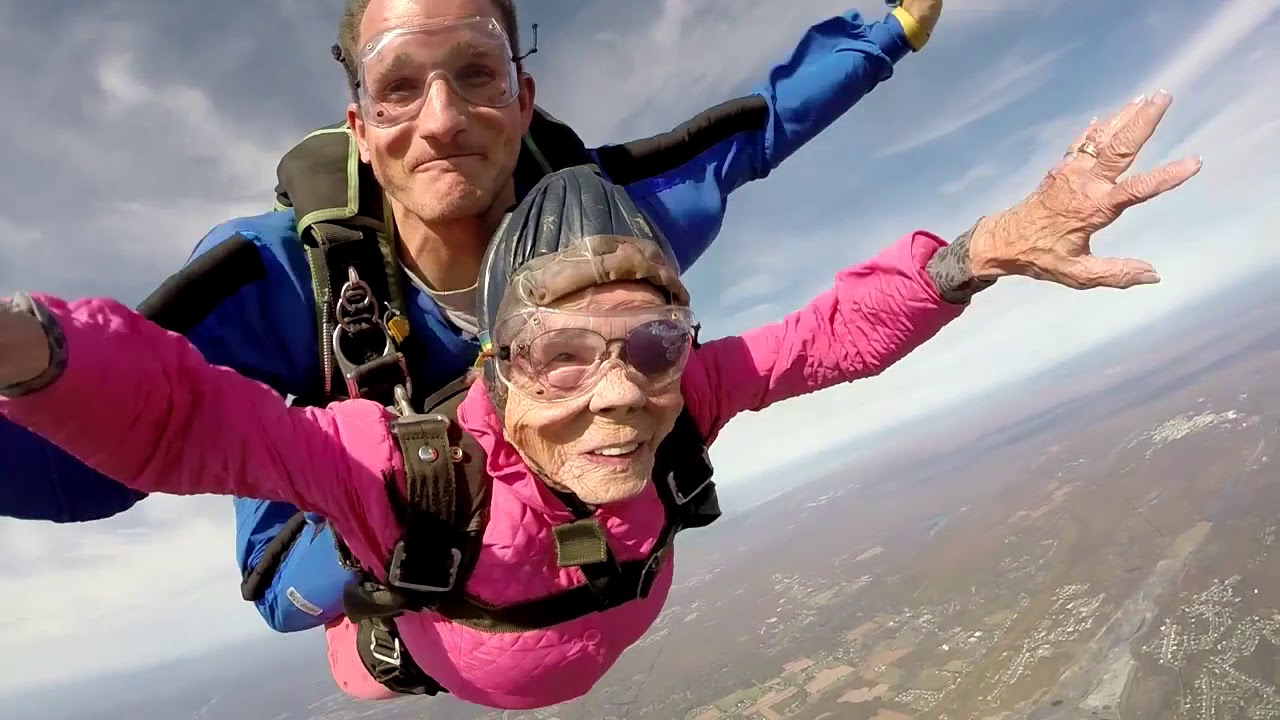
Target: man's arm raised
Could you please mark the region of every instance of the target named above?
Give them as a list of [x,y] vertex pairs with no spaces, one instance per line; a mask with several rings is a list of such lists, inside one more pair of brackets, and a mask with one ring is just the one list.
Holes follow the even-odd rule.
[[619,183],[662,228],[672,244],[682,269],[687,269],[705,251],[719,232],[730,194],[748,182],[767,177],[774,168],[843,115],[877,85],[892,76],[895,63],[923,44],[941,9],[941,0],[910,0],[922,17],[913,16],[907,7],[897,7],[880,22],[867,24],[855,9],[815,24],[805,32],[788,58],[771,68],[764,82],[750,94],[710,108],[669,132],[622,144],[605,145],[593,151],[602,170],[614,182]]

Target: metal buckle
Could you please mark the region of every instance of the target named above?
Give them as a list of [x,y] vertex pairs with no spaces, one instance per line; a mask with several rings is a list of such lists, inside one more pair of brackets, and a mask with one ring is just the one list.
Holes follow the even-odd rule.
[[[392,335],[379,316],[379,303],[368,284],[360,279],[354,266],[348,266],[348,280],[339,291],[339,296],[334,305],[334,313],[337,324],[333,331],[331,340],[336,363],[344,378],[350,399],[362,397],[360,381],[365,375],[392,365],[398,366],[403,384],[411,397],[412,389],[406,360],[398,350]],[[364,363],[355,363],[344,352],[341,341],[344,334],[352,335],[354,322],[358,320],[374,325],[382,332],[385,342],[381,356]]]
[[405,555],[405,549],[403,539],[395,544],[388,568],[388,584],[399,588],[423,592],[445,592],[453,590],[462,560],[462,552],[457,548],[450,548],[451,564],[448,584],[443,586],[408,583],[401,579],[401,568]]
[[350,323],[353,319],[360,318],[368,320],[376,320],[378,313],[378,301],[374,296],[372,290],[364,281],[360,279],[354,266],[348,266],[348,281],[340,288],[338,297],[335,307],[335,318],[341,326],[350,329]]
[[677,506],[683,506],[695,497],[713,482],[713,476],[710,476],[692,492],[687,496],[681,494],[678,488],[674,471],[667,474],[667,484],[671,491],[673,499]]
[[[389,637],[389,634],[383,632],[380,628],[374,627],[370,635],[370,652],[373,657],[384,662],[397,667],[401,667],[401,644],[399,638]],[[389,645],[392,649],[390,655],[384,654],[379,649],[380,645],[379,640],[379,635],[385,635],[388,642],[382,645]]]
[[405,358],[396,348],[390,336],[383,331],[386,338],[386,344],[382,355],[369,362],[360,364],[353,363],[343,352],[340,341],[345,329],[340,325],[334,329],[332,340],[335,359],[347,385],[348,397],[353,398],[362,397],[359,383],[361,378],[374,371],[382,369],[390,365],[397,365],[401,371],[402,383],[410,395],[413,393]]

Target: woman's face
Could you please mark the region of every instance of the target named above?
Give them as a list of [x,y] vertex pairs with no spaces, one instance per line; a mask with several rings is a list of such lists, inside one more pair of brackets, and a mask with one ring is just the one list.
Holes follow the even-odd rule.
[[[570,385],[578,378],[576,357],[587,356],[588,350],[599,349],[608,359],[580,384],[586,391],[554,402],[508,388],[505,413],[505,435],[530,465],[550,486],[573,493],[585,503],[596,505],[629,499],[642,491],[652,472],[656,448],[671,430],[683,406],[678,370],[666,375],[650,373],[662,382],[648,382],[637,373],[635,365],[645,368],[644,358],[632,357],[632,367],[620,361],[619,347],[649,349],[665,340],[649,331],[664,322],[670,325],[670,311],[661,295],[650,284],[639,282],[617,282],[570,295],[553,305],[552,312],[539,314],[537,326],[526,331],[524,355],[512,361],[550,381]],[[677,339],[667,339],[675,358]]]

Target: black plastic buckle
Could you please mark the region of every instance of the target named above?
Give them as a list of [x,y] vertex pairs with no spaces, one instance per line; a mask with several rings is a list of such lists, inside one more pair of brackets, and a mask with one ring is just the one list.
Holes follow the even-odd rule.
[[676,477],[676,473],[673,471],[667,474],[666,480],[674,501],[677,506],[682,506],[698,496],[702,491],[712,484],[714,475],[710,474],[691,492],[687,495],[682,494]]
[[455,586],[462,562],[462,552],[457,548],[450,548],[450,564],[447,583],[439,585],[409,582],[403,578],[403,565],[406,555],[405,544],[402,539],[394,547],[387,571],[388,584],[402,589],[421,592],[441,593],[451,591]]

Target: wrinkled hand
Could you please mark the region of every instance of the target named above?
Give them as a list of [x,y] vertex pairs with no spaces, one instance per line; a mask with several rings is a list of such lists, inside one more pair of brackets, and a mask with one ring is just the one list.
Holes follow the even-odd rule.
[[938,22],[942,10],[943,0],[902,0],[901,7],[913,17],[926,33],[931,35]]
[[1151,97],[1135,99],[1111,117],[1092,123],[1034,192],[1017,205],[1000,214],[982,219],[970,237],[970,268],[977,277],[991,278],[1003,275],[1022,275],[1080,289],[1101,287],[1126,288],[1160,281],[1151,264],[1134,258],[1102,258],[1091,255],[1090,236],[1114,222],[1124,210],[1176,188],[1201,170],[1200,158],[1185,158],[1151,171],[1122,178],[1171,105],[1172,97],[1163,91]]
[[7,298],[0,298],[0,387],[10,386],[36,378],[47,369],[51,360],[49,342],[44,329],[36,317]]

